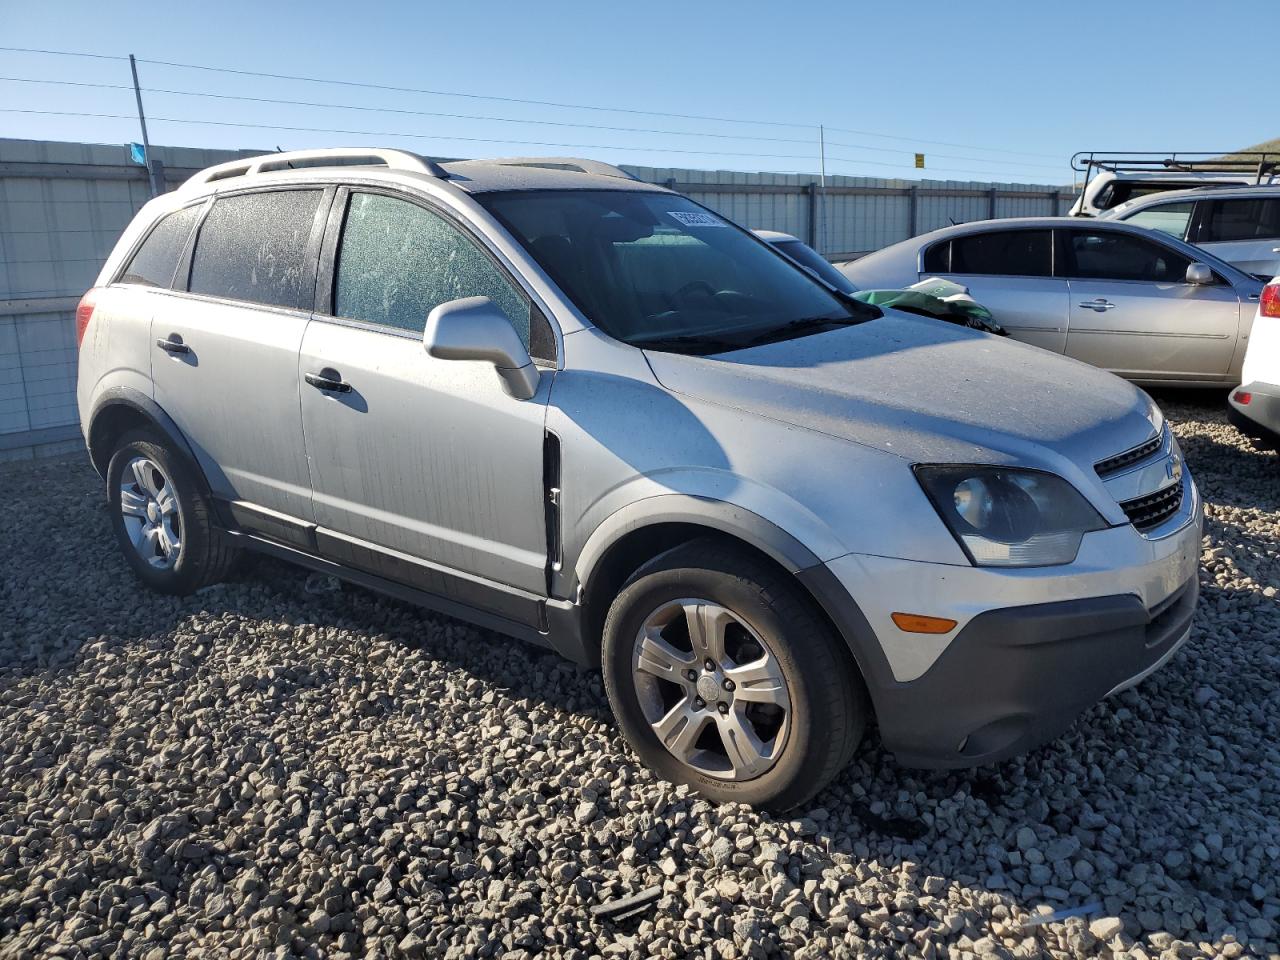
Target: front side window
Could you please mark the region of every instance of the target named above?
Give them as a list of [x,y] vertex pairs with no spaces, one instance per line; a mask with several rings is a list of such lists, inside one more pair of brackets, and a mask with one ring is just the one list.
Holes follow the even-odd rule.
[[1187,201],[1155,205],[1144,209],[1124,218],[1125,222],[1165,233],[1183,240],[1194,209],[1194,201]]
[[159,221],[133,256],[121,275],[119,282],[161,288],[170,288],[182,252],[203,204],[196,204],[170,214]]
[[312,291],[306,281],[312,271],[306,253],[322,191],[315,189],[273,191],[233,195],[216,199],[199,232],[193,254],[189,290],[193,293],[296,309],[310,308]]
[[1068,230],[1066,234],[1066,274],[1071,277],[1110,280],[1160,282],[1183,282],[1191,260],[1182,254],[1162,245],[1143,238],[1111,231]]
[[951,241],[951,253],[950,274],[964,274],[1045,277],[1052,276],[1052,239],[1050,230],[1018,230],[1014,231],[996,231],[957,237]]
[[603,190],[494,192],[476,198],[499,219],[589,320],[610,336],[633,345],[684,352],[712,353],[793,337],[881,315],[878,309],[847,300],[826,288],[801,266],[769,250],[765,243],[685,198],[673,194]]
[[352,193],[338,252],[334,288],[334,312],[337,316],[420,333],[432,308],[455,299],[476,296],[488,296],[512,323],[527,348],[530,344],[531,303],[474,241],[446,219],[412,202],[377,193]]
[[1270,239],[1280,239],[1280,198],[1244,198],[1240,199],[1223,199],[1212,201],[1203,232],[1200,238],[1201,242],[1225,242]]

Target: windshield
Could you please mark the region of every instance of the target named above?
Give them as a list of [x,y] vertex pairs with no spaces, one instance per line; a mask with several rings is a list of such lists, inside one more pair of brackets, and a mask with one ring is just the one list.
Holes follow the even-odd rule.
[[880,316],[880,310],[843,299],[816,282],[809,274],[753,236],[685,198],[673,194],[618,191],[567,191],[493,192],[476,198],[497,217],[591,322],[614,338],[638,346],[684,352],[714,353],[797,336]]
[[857,292],[856,286],[840,271],[808,245],[798,240],[786,240],[773,243],[775,247],[783,252],[832,286],[844,293],[851,294]]

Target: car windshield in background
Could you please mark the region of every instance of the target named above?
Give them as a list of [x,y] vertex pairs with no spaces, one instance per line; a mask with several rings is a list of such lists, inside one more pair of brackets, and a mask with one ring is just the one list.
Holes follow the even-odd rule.
[[664,193],[589,191],[496,192],[477,197],[512,233],[591,322],[615,338],[637,346],[693,353],[715,353],[816,332],[880,316],[880,310],[842,299],[757,239],[689,200]]
[[821,279],[843,293],[852,295],[857,292],[856,286],[840,271],[808,245],[796,240],[784,240],[774,244],[777,248],[809,270]]

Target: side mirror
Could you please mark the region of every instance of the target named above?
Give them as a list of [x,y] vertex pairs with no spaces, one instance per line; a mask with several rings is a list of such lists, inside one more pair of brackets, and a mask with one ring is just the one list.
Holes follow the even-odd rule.
[[1212,284],[1214,280],[1213,272],[1209,265],[1201,262],[1193,262],[1188,265],[1185,279],[1187,283],[1192,284],[1201,285]]
[[428,315],[424,332],[424,346],[429,356],[446,360],[486,361],[493,364],[508,393],[517,399],[526,400],[534,396],[538,387],[540,376],[519,336],[505,314],[487,297],[470,297],[447,302],[436,306]]

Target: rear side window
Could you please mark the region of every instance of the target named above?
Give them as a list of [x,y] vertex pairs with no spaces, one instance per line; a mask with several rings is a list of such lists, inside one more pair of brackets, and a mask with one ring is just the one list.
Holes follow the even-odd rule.
[[1201,242],[1225,242],[1280,238],[1280,198],[1220,199],[1211,202],[1210,211],[1200,238]]
[[415,332],[423,331],[427,315],[436,306],[462,297],[488,296],[510,320],[527,348],[530,344],[531,304],[491,259],[468,236],[444,218],[414,203],[381,194],[352,193],[338,254],[334,290],[334,313],[338,316]]
[[193,254],[189,290],[193,293],[298,309],[310,307],[312,292],[306,282],[313,266],[307,262],[307,249],[322,191],[318,189],[241,194],[217,199],[201,227]]
[[1194,207],[1193,201],[1154,205],[1124,218],[1125,222],[1165,233],[1180,239],[1185,238],[1188,224],[1191,218]]
[[1142,238],[1111,231],[1067,230],[1066,247],[1067,272],[1070,277],[1111,280],[1161,282],[1184,282],[1190,259],[1177,251]]
[[926,250],[923,257],[923,271],[929,273],[945,273],[950,272],[950,241],[943,241],[933,245]]
[[170,289],[178,262],[202,205],[196,204],[170,214],[160,220],[131,259],[118,282]]
[[1049,277],[1052,273],[1052,247],[1051,232],[1047,230],[1023,230],[1019,231],[999,231],[954,238],[951,242],[951,257],[949,273],[1038,277]]

